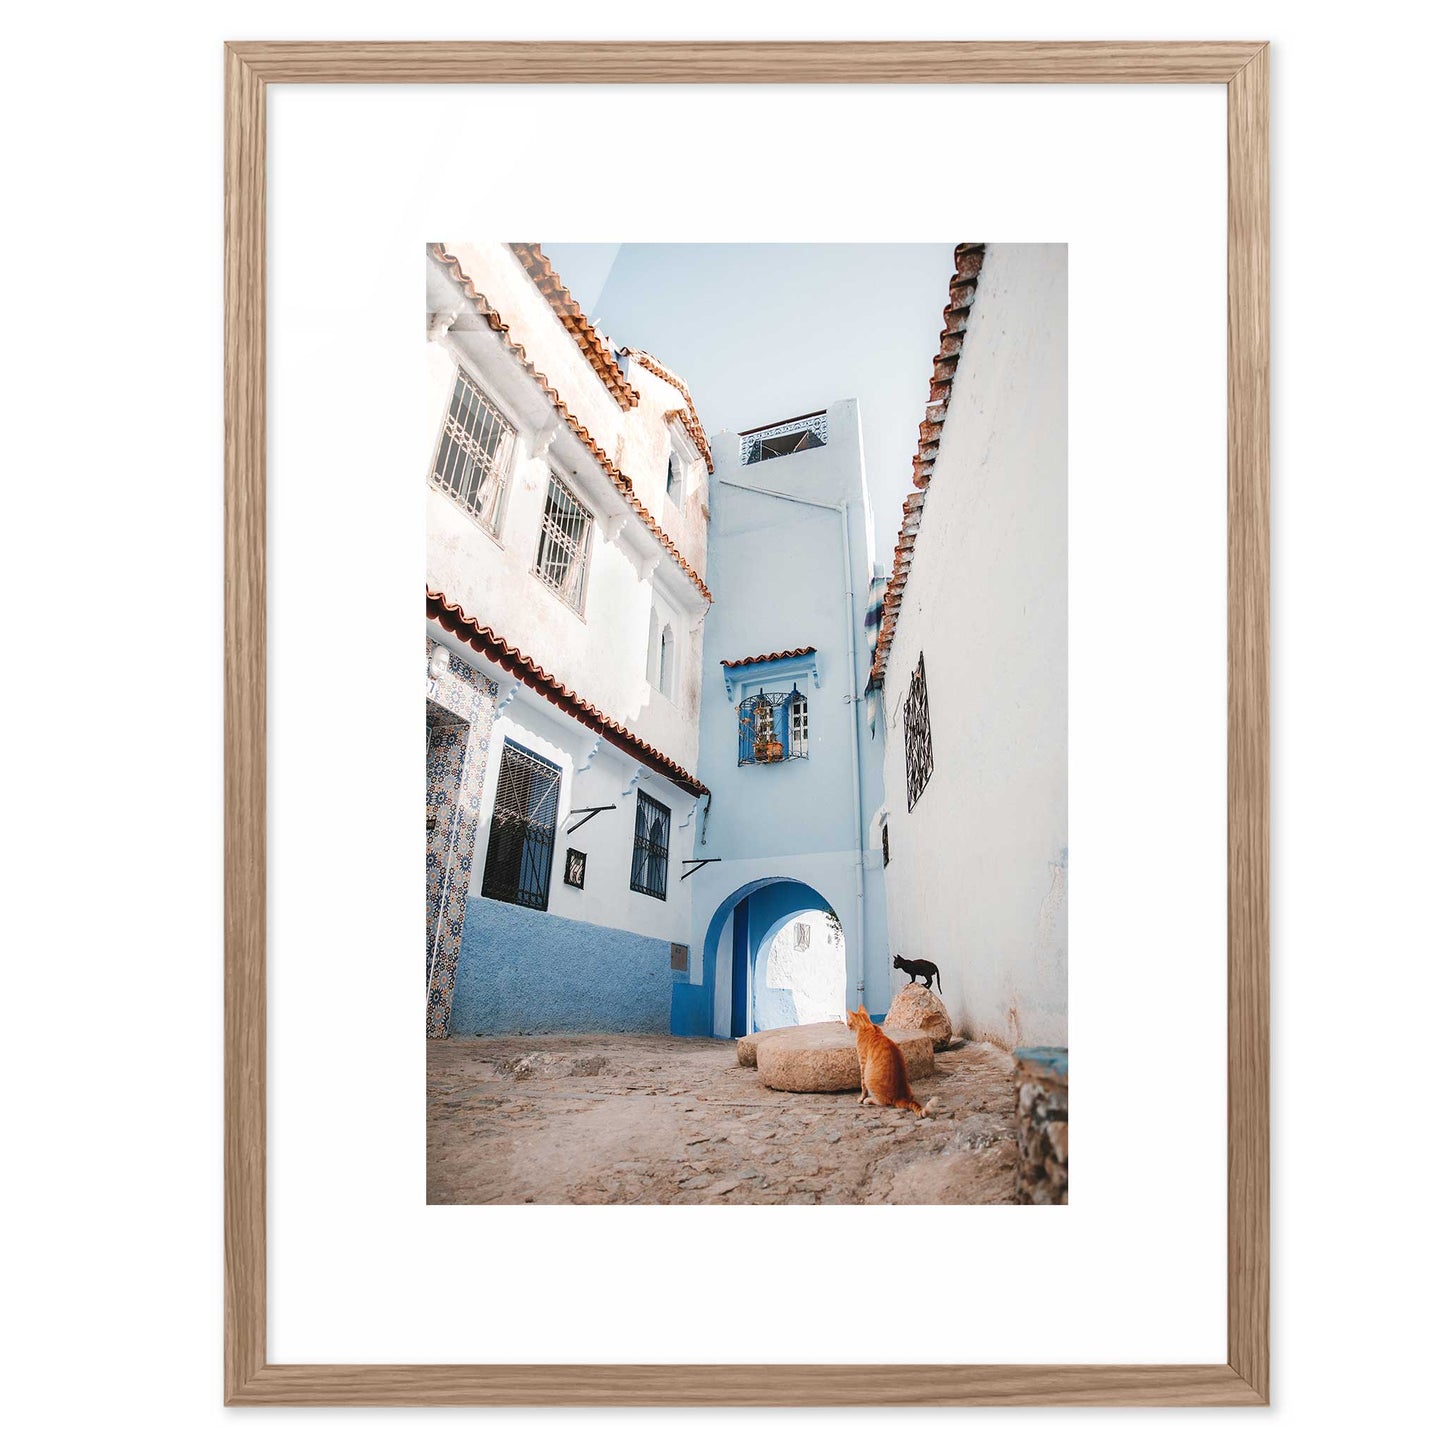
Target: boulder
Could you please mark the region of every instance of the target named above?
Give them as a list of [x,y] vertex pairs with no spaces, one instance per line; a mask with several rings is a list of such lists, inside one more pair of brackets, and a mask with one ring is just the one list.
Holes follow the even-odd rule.
[[908,983],[894,999],[884,1021],[885,1029],[917,1030],[927,1034],[931,1039],[935,1048],[946,1047],[953,1033],[952,1021],[940,997],[922,984]]
[[[861,1089],[861,1076],[854,1033],[840,1021],[769,1030],[756,1035],[756,1064],[761,1082],[771,1089],[790,1092],[841,1092]],[[910,1081],[935,1072],[932,1038],[920,1031],[897,1029],[885,1026],[885,1032],[901,1049]]]

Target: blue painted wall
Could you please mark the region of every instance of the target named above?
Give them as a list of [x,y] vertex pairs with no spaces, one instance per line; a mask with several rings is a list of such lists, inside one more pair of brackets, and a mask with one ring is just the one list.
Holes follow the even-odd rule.
[[680,976],[671,969],[669,942],[476,896],[468,898],[451,1017],[453,1035],[577,1033],[669,1033],[672,1029],[673,979]]
[[[873,820],[883,802],[883,725],[870,733],[862,696],[869,663],[865,621],[873,570],[871,513],[868,503],[857,401],[844,400],[827,407],[827,445],[746,465],[741,462],[739,436],[725,432],[711,439],[715,466],[709,485],[708,583],[719,599],[705,620],[698,773],[711,785],[703,855],[725,860],[693,886],[692,946],[704,946],[717,910],[743,886],[779,877],[805,879],[828,897],[843,926],[851,1003],[862,981],[869,1008],[886,1008],[891,996],[881,850],[873,841]],[[757,678],[778,692],[796,684],[808,700],[808,756],[770,766],[739,765],[738,706],[742,691],[756,692]],[[816,651],[802,660],[727,670],[723,662],[808,647]],[[716,1022],[722,1032],[729,1022],[719,997]],[[861,832],[863,869],[861,905],[857,867]],[[854,801],[854,760],[858,764],[858,801]]]
[[671,1007],[671,1034],[681,1037],[707,1037],[712,1035],[712,988],[701,984],[693,985],[686,982],[686,975],[679,973],[674,975],[674,982]]

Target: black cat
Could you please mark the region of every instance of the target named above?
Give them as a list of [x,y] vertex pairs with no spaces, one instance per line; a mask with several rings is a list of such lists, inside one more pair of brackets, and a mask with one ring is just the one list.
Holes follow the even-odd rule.
[[921,979],[931,988],[937,985],[939,975],[937,966],[928,960],[920,959],[907,960],[900,955],[895,955],[892,967],[896,970],[906,972],[910,977],[910,981],[916,983]]

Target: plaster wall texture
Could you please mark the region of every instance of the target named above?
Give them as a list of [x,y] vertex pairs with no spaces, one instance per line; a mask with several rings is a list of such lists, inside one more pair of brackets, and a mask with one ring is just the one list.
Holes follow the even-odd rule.
[[[469,908],[480,900],[487,846],[504,746],[511,741],[560,767],[558,823],[546,914],[670,943],[689,941],[692,881],[681,881],[682,859],[691,855],[698,799],[649,770],[512,679],[501,686],[482,785],[474,867],[471,875]],[[666,899],[658,899],[630,888],[634,832],[639,790],[671,811]],[[586,854],[585,886],[580,890],[563,882],[567,848]],[[615,805],[584,822],[568,816],[573,810]],[[540,918],[541,910],[522,909]],[[582,822],[574,834],[567,827]]]
[[[703,622],[707,604],[693,582],[643,524],[502,340],[469,311],[452,276],[428,257],[425,407],[433,428],[422,464],[429,477],[459,367],[467,371],[517,431],[496,536],[435,486],[427,491],[427,582],[589,701],[696,774]],[[706,466],[693,449],[682,508],[666,497],[667,455],[692,445],[663,416],[683,403],[676,389],[641,366],[628,367],[641,400],[626,411],[618,404],[507,246],[451,246],[476,286],[507,323],[510,334],[608,455],[633,479],[637,494],[700,575],[706,568]],[[574,610],[534,573],[550,474],[556,472],[593,515],[586,586],[580,610]],[[671,628],[676,653],[670,697],[649,676],[654,611]]]
[[468,903],[452,1005],[452,1034],[473,1035],[618,1032],[669,1033],[672,979],[668,945],[663,941],[493,900],[472,898]]
[[[989,246],[919,531],[885,681],[886,779],[891,861],[884,874],[888,890],[889,952],[932,959],[940,968],[942,994],[957,1029],[1010,1046],[1067,1044],[1067,250],[1062,244]],[[924,656],[933,745],[934,771],[912,812],[907,809],[903,707],[920,653]],[[894,992],[907,980],[894,974]]]
[[[803,1024],[841,1019],[845,1011],[846,989],[846,963],[844,945],[829,929],[826,914],[814,910],[790,921],[777,930],[767,955],[764,968],[764,984],[768,991],[782,991],[789,995],[797,1023]],[[807,928],[807,944],[800,944],[797,930],[799,924]],[[759,1019],[757,1027],[769,1027]]]
[[[694,891],[693,953],[701,963],[716,913],[730,895],[761,878],[791,878],[811,886],[836,910],[844,928],[850,1001],[864,994],[870,1008],[885,1008],[889,997],[881,852],[865,827],[863,869],[858,868],[859,815],[867,822],[882,804],[882,730],[871,738],[860,702],[867,665],[864,621],[872,569],[872,519],[865,478],[857,402],[847,399],[827,407],[828,440],[825,446],[743,466],[738,435],[726,432],[711,439],[715,470],[710,486],[710,585],[718,599],[705,624],[698,771],[712,793],[699,855],[722,858],[698,874]],[[794,677],[809,701],[808,759],[763,766],[738,766],[736,701],[727,695],[721,662],[805,646],[817,648],[816,659],[801,659]],[[714,1033],[727,1036],[731,1019],[727,969],[721,966],[714,984]],[[860,798],[854,805],[854,707],[861,721]],[[786,691],[793,682],[781,675],[767,679],[766,690]],[[850,674],[849,629],[855,643],[858,678]],[[851,574],[845,574],[845,518]],[[786,495],[768,497],[743,488],[759,488]]]

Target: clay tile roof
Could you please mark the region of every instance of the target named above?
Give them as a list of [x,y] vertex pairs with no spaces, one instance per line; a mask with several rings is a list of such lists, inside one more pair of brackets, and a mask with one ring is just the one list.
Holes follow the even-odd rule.
[[601,338],[557,274],[537,243],[511,243],[511,249],[609,391],[624,410],[636,405],[639,399],[638,393],[625,379],[606,341]]
[[561,710],[574,717],[616,745],[621,750],[697,797],[709,791],[700,781],[667,756],[571,690],[529,656],[510,646],[505,639],[463,612],[442,593],[427,588],[427,616],[478,653],[505,668]]
[[926,408],[919,432],[919,448],[913,460],[913,490],[904,500],[902,521],[884,601],[870,678],[870,686],[882,686],[916,542],[948,407],[986,249],[982,243],[959,243],[954,250],[954,272],[950,282],[938,352],[934,357]]
[[644,525],[658,540],[692,582],[704,599],[711,603],[713,597],[700,574],[691,566],[649,511],[636,496],[631,480],[616,466],[582,423],[572,414],[546,376],[529,361],[523,347],[511,339],[508,326],[465,273],[456,257],[447,252],[442,244],[434,244],[428,248],[432,256],[449,270],[478,315],[490,329],[497,333],[525,371],[536,380],[553,406],[593,457]]
[[681,421],[706,462],[709,472],[713,471],[713,460],[708,441],[686,383],[646,352],[625,347],[620,350],[619,355],[635,358],[639,364],[675,388],[683,398],[686,404],[685,408],[666,413],[665,420],[677,419]]
[[720,664],[725,667],[737,667],[804,656],[814,653],[816,649],[810,646],[783,651],[776,651],[766,654],[755,655],[740,659],[729,661],[724,661]]

